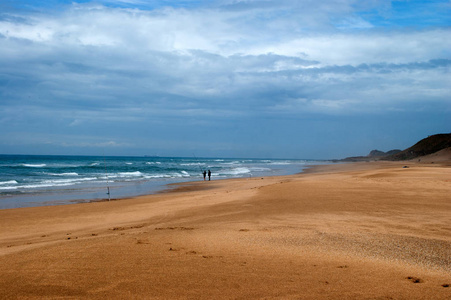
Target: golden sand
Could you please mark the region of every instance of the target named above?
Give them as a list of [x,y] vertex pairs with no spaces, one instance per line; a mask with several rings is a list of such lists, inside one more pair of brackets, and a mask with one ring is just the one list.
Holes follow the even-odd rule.
[[239,179],[183,184],[172,192],[117,201],[4,210],[0,210],[0,299],[26,298],[173,299],[451,299],[451,169],[449,162],[433,163],[426,161],[419,163],[397,163],[389,162],[342,164],[318,167],[306,173],[291,176]]

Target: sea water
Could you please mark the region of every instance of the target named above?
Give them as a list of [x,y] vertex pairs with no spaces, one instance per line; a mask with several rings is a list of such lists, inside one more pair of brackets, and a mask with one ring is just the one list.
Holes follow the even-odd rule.
[[[321,161],[305,160],[206,158],[148,157],[110,157],[88,156],[40,156],[18,155],[0,155],[0,209],[35,206],[54,205],[105,199],[116,199],[154,193],[164,189],[171,183],[189,181],[203,180],[202,171],[211,170],[213,180],[230,178],[271,176],[294,174],[300,172],[308,165],[326,163]],[[107,194],[109,188],[110,194]]]

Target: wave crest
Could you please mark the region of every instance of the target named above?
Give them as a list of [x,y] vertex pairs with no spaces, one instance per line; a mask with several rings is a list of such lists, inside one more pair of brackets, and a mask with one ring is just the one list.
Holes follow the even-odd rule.
[[21,164],[21,166],[26,167],[37,168],[41,168],[46,166],[46,164],[27,164],[23,163],[25,164]]

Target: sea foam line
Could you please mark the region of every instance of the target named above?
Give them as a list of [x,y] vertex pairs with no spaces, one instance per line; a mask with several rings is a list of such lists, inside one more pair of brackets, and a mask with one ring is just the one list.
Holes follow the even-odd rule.
[[0,182],[0,185],[4,185],[15,184],[19,183],[15,180],[9,180],[11,181],[6,181]]
[[29,189],[38,188],[53,187],[68,186],[82,183],[82,182],[98,180],[94,177],[84,177],[86,178],[70,179],[64,179],[48,180],[44,180],[40,182],[29,184],[18,185],[12,186],[0,186],[0,190],[12,190]]
[[54,176],[79,176],[79,174],[75,172],[70,172],[68,173],[49,173],[49,175]]
[[86,178],[69,179],[65,179],[47,180],[43,180],[42,183],[47,184],[69,184],[81,182],[86,181],[92,181],[98,179],[94,177],[84,177]]
[[206,163],[202,163],[198,162],[200,163],[185,163],[179,164],[182,166],[197,166],[206,165]]
[[26,167],[41,168],[46,166],[46,164],[21,164],[21,166]]
[[[234,168],[230,170],[221,172],[222,174],[226,175],[230,175],[234,176],[242,174],[250,173],[251,172],[250,169],[249,169],[245,167],[237,167],[239,168]],[[215,175],[214,173],[213,175]]]

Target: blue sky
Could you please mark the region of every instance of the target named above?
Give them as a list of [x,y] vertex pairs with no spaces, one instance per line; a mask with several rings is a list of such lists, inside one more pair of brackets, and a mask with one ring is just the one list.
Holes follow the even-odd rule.
[[4,1],[0,5],[0,154],[132,155],[191,156],[226,157],[301,158],[325,159],[367,154],[371,150],[405,149],[430,134],[451,132],[451,1],[431,1],[282,0],[152,1],[136,0],[62,1]]

